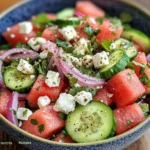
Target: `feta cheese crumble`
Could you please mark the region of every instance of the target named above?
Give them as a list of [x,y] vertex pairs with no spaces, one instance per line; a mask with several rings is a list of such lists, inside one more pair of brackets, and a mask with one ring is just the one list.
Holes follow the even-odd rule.
[[91,55],[85,55],[82,60],[84,61],[82,61],[83,65],[87,68],[89,68],[93,67],[93,60]]
[[32,111],[26,108],[20,108],[22,107],[18,108],[17,112],[16,113],[16,117],[21,120],[28,120],[29,117],[32,113]]
[[38,51],[39,51],[40,47],[41,44],[46,43],[46,39],[45,39],[41,37],[37,37],[35,38],[31,38],[28,42],[28,44],[33,50]]
[[38,104],[39,108],[42,108],[50,104],[51,101],[48,96],[40,96],[38,99]]
[[75,109],[75,104],[74,97],[72,95],[64,93],[61,93],[59,97],[54,106],[54,110],[57,111],[62,112],[66,114],[70,113],[68,112],[73,112]]
[[88,104],[86,103],[89,103],[92,99],[92,94],[90,92],[82,91],[80,92],[79,92],[75,95],[74,100],[78,102],[80,105],[84,105],[84,106]]
[[55,87],[59,86],[60,82],[60,80],[59,73],[57,72],[52,71],[48,71],[47,75],[46,76],[45,83],[50,87]]
[[31,22],[29,21],[26,21],[19,23],[19,30],[20,28],[19,33],[24,34],[30,34],[28,33],[32,32],[33,27]]
[[45,59],[48,55],[48,51],[47,50],[43,50],[45,51],[42,51],[39,55],[41,59]]
[[108,57],[107,52],[103,51],[100,53],[98,53],[93,56],[93,60],[94,66],[96,69],[104,68],[103,67],[109,64],[109,60]]
[[69,41],[77,37],[77,33],[73,26],[67,26],[65,27],[64,27],[60,29],[59,30],[60,33],[64,36],[67,41]]
[[10,34],[10,38],[15,38],[15,34]]
[[28,63],[30,62],[27,61],[22,59],[21,58],[17,67],[17,70],[20,71],[25,74],[33,74],[34,73],[34,69],[32,65]]

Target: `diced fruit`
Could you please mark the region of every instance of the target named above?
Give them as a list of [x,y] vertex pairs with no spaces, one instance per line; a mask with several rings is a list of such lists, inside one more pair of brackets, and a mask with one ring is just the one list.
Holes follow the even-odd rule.
[[123,27],[122,26],[118,26],[111,23],[109,20],[105,19],[102,24],[100,30],[101,30],[97,36],[98,43],[99,41],[100,43],[104,41],[105,40],[114,40],[120,37],[121,34],[123,30]]
[[108,82],[108,91],[113,94],[114,101],[115,101],[118,107],[123,107],[131,104],[139,98],[144,94],[145,90],[142,84],[135,73],[130,69],[126,69],[113,76]]
[[61,133],[56,136],[54,140],[54,141],[62,143],[74,143],[74,142],[70,136],[69,135],[69,134],[61,132]]
[[52,105],[45,107],[36,111],[29,117],[27,121],[24,121],[21,127],[24,130],[32,134],[43,138],[47,138],[51,136],[55,133],[62,129],[65,125],[65,121],[63,120],[59,117],[59,113],[55,112]]
[[59,86],[57,87],[51,87],[51,88],[46,85],[45,82],[45,77],[43,75],[39,75],[37,79],[29,93],[27,97],[28,102],[30,107],[38,107],[38,106],[37,102],[39,97],[42,96],[47,96],[53,101],[57,100],[57,99],[62,91],[64,86],[64,82],[62,81],[61,81]]
[[18,104],[18,108],[21,107],[25,107],[25,101],[21,100],[19,100]]
[[11,29],[7,30],[4,32],[3,33],[4,38],[6,39],[8,43],[9,43],[13,46],[14,46],[18,43],[20,42],[24,44],[26,44],[29,39],[35,37],[36,37],[36,33],[33,31],[28,34],[23,34],[19,33],[20,29],[19,30],[19,25],[17,24],[15,25],[9,28]]
[[102,89],[99,90],[94,97],[93,100],[98,101],[100,101],[104,103],[109,106],[111,106],[112,105],[114,101],[113,98],[113,94],[109,93],[107,88],[107,84],[105,84]]
[[0,114],[1,114],[6,117],[7,111],[7,105],[9,100],[11,96],[11,92],[5,89],[2,89],[1,87],[0,92]]
[[[136,57],[135,57],[134,61],[144,65],[148,64],[147,63],[146,55],[143,51],[142,54],[140,51]],[[140,74],[141,67],[137,65],[135,65],[135,72],[138,77]]]
[[144,114],[142,111],[142,110],[138,104],[133,104],[128,106],[127,106],[123,108],[116,108],[118,109],[114,110],[114,113],[116,121],[116,134],[120,134],[124,132],[129,130],[130,129],[134,127],[145,119]]
[[88,39],[88,35],[84,32],[85,27],[88,25],[93,29],[96,30],[100,29],[100,27],[99,23],[94,20],[96,19],[91,18],[87,18],[84,22],[79,25],[76,30],[77,30],[77,33],[81,39],[82,38]]
[[46,39],[47,40],[49,40],[53,42],[56,42],[56,38],[59,38],[64,39],[62,34],[58,31],[58,27],[56,26],[51,26],[53,27],[49,27],[44,30],[42,34],[42,37]]
[[95,18],[100,17],[104,17],[105,16],[105,12],[101,9],[96,6],[96,5],[89,1],[78,1],[76,4],[75,10],[76,12],[80,12],[82,14],[86,16]]

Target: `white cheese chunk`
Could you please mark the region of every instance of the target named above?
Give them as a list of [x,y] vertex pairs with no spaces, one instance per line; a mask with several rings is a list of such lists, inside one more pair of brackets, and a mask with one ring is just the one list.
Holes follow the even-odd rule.
[[51,101],[48,96],[40,96],[38,99],[38,104],[39,108],[42,108],[50,104]]
[[28,34],[32,31],[33,27],[31,22],[30,21],[27,21],[19,23],[19,33],[24,34]]
[[73,26],[65,26],[67,27],[63,27],[62,29],[59,29],[59,32],[64,36],[67,41],[69,41],[77,37],[77,33]]
[[92,68],[93,66],[93,60],[91,55],[85,55],[82,60],[83,65],[87,68]]
[[41,37],[37,37],[35,38],[31,38],[28,42],[28,44],[33,50],[38,51],[40,50],[40,45],[46,42],[46,39],[45,39]]
[[16,117],[21,120],[28,120],[29,117],[32,113],[32,111],[26,108],[20,108],[22,107],[18,108],[17,112],[16,113]]
[[69,114],[67,113],[71,112],[75,110],[75,104],[74,97],[72,95],[64,93],[61,93],[59,97],[54,106],[54,110],[57,111],[62,112],[66,114]]
[[75,50],[73,52],[78,54],[85,55],[86,51],[88,53],[89,52],[88,47],[88,40],[84,39],[86,38],[81,38],[77,43],[75,46]]
[[45,59],[48,55],[48,51],[47,50],[43,50],[45,51],[42,51],[39,55],[41,59]]
[[82,91],[80,92],[79,92],[75,95],[74,100],[78,102],[80,105],[84,105],[84,106],[88,104],[86,103],[89,103],[92,99],[92,94],[90,92]]
[[17,67],[17,70],[20,71],[25,74],[33,74],[34,73],[34,69],[32,65],[28,63],[30,62],[27,61],[22,59],[21,58]]
[[65,53],[63,56],[63,57],[65,60],[75,64],[78,66],[82,66],[82,60],[77,58],[77,57],[72,56],[71,54]]
[[48,71],[45,81],[46,84],[50,87],[55,87],[59,86],[60,82],[60,80],[59,73],[57,72],[52,71]]
[[107,52],[103,51],[100,53],[98,53],[93,56],[93,60],[94,66],[96,69],[104,68],[103,67],[109,64],[109,60],[108,57]]

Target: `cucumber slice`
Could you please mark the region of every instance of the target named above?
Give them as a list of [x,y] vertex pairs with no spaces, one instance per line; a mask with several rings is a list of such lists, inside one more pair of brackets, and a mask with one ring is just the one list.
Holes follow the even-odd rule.
[[60,11],[56,14],[57,18],[60,19],[71,17],[72,17],[74,13],[74,9],[72,8],[66,8]]
[[92,103],[89,103],[85,106],[78,105],[75,110],[74,112],[69,113],[68,117],[67,115],[66,125],[66,129],[68,133],[72,138],[75,141],[79,143],[83,143],[90,142],[99,141],[107,138],[114,135],[115,131],[114,129],[115,129],[114,115],[112,109],[103,103],[94,101],[90,102]]
[[132,40],[138,43],[143,49],[146,54],[150,53],[150,38],[142,32],[136,29],[127,29],[129,30],[124,30],[121,36],[122,37],[129,40]]
[[100,76],[105,79],[107,79],[105,80],[109,79],[116,74],[122,70],[126,67],[129,61],[129,58],[123,50],[116,50],[112,52],[109,56],[109,64],[105,66],[105,67],[100,70]]
[[36,76],[33,78],[29,77],[32,75],[28,75],[21,73],[23,72],[18,71],[17,68],[11,66],[6,68],[5,69],[3,76],[5,85],[5,86],[13,91],[24,92],[25,92],[29,91],[36,78]]
[[131,42],[127,40],[122,38],[119,38],[115,40],[110,46],[110,48],[111,50],[116,49],[120,49],[124,50],[127,55],[130,59],[131,60],[135,58],[137,56],[138,52],[136,48]]

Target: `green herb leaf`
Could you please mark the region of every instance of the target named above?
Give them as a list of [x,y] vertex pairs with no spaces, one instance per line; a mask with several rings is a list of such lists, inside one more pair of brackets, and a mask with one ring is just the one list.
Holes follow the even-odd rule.
[[24,44],[20,42],[18,42],[16,46],[18,48],[25,48],[30,49],[30,46],[28,44]]
[[128,23],[132,22],[133,18],[132,15],[126,12],[122,12],[120,15],[120,20],[121,18],[122,23]]
[[36,125],[38,125],[38,121],[36,119],[32,119],[30,120],[31,124]]
[[122,23],[120,19],[116,17],[110,17],[108,18],[110,22],[118,26],[122,26]]
[[69,80],[69,84],[72,86],[74,86],[74,83],[75,85],[78,81],[78,79],[73,77],[72,74],[68,74],[65,76],[67,76]]
[[87,87],[81,87],[83,86],[79,87],[72,87],[69,92],[69,94],[73,95],[74,97],[78,92],[83,91],[90,92],[93,96],[97,93],[98,89],[91,88]]
[[7,50],[11,48],[12,46],[9,44],[4,44],[0,46],[0,50]]
[[95,30],[88,25],[84,28],[84,32],[88,34],[87,35],[91,37],[92,36],[97,35],[100,31],[100,29]]
[[58,47],[62,47],[67,53],[71,53],[72,52],[74,48],[73,47],[69,42],[61,40],[62,39],[56,38],[56,44]]
[[142,77],[140,79],[141,83],[142,82],[149,87],[150,87],[150,80],[146,74],[144,73]]
[[36,34],[37,37],[41,37],[42,33],[43,32],[37,31]]
[[27,115],[28,110],[26,108],[23,112],[23,117]]
[[44,124],[42,124],[38,126],[38,130],[41,134],[44,130]]
[[105,50],[110,51],[110,46],[112,42],[111,40],[104,40],[101,44]]
[[150,68],[150,63],[147,63],[148,68]]
[[96,18],[96,21],[100,23],[98,24],[102,24],[104,19],[103,17],[100,17]]
[[129,125],[135,121],[131,120],[128,120],[126,123],[126,125]]
[[111,32],[113,36],[116,36],[116,32],[112,31],[114,32]]
[[123,28],[126,30],[131,29],[133,27],[129,24],[123,24]]
[[60,111],[59,116],[61,120],[66,120],[67,116],[67,115],[61,112]]
[[139,104],[139,105],[144,113],[150,112],[149,111],[149,105],[146,103],[142,103],[144,104]]

